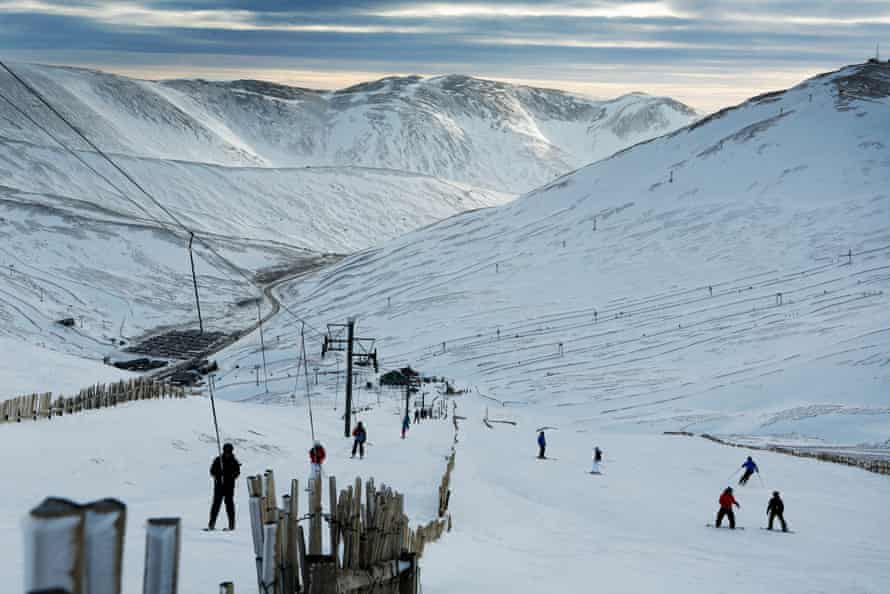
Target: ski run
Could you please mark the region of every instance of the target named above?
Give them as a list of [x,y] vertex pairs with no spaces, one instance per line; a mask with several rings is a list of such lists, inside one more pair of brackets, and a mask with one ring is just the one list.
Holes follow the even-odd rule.
[[[280,481],[309,479],[313,442],[324,444],[323,476],[376,478],[403,493],[412,525],[437,518],[437,489],[458,428],[449,510],[454,528],[427,549],[421,561],[423,593],[511,592],[881,594],[890,591],[890,477],[849,466],[708,441],[701,434],[747,446],[781,445],[886,458],[890,455],[890,146],[890,64],[861,64],[816,77],[786,91],[761,96],[572,171],[512,201],[513,186],[479,184],[479,169],[462,164],[458,182],[402,171],[273,169],[278,143],[248,151],[247,140],[261,133],[237,117],[238,136],[200,101],[229,91],[195,82],[148,85],[165,111],[175,103],[214,150],[212,163],[181,163],[161,153],[166,137],[153,138],[153,155],[119,157],[190,224],[225,241],[225,250],[249,275],[305,258],[315,263],[267,284],[259,302],[281,310],[216,354],[214,412],[206,379],[187,399],[148,401],[0,427],[8,487],[0,503],[0,571],[6,592],[20,591],[26,580],[21,533],[27,512],[50,494],[84,502],[114,496],[128,504],[124,591],[141,591],[146,518],[175,516],[183,519],[179,592],[207,592],[230,580],[238,593],[255,591],[256,575],[245,478],[273,468]],[[73,392],[90,384],[133,377],[99,362],[112,340],[134,339],[154,328],[191,323],[192,284],[181,234],[154,227],[62,153],[28,139],[0,140],[0,155],[12,171],[1,173],[3,256],[17,264],[0,296],[5,326],[0,374],[9,397],[35,391]],[[345,355],[321,350],[328,325],[354,319],[360,337],[374,337],[381,373],[408,367],[449,383],[423,383],[412,397],[405,431],[405,389],[382,387],[372,365],[356,365],[352,410],[367,432],[364,456],[353,456],[353,439],[343,437]],[[257,295],[200,251],[201,290],[213,325],[233,331],[256,321],[235,302]],[[223,442],[231,445],[242,468],[234,484],[235,530],[230,532],[224,504],[212,532],[206,530],[215,487],[209,470]],[[69,94],[96,101],[95,75],[28,66],[60,99]],[[468,81],[392,79],[352,93],[439,93]],[[301,219],[284,205],[288,186],[306,183],[319,190],[299,196],[312,215]],[[449,418],[412,418],[421,403],[445,405]],[[74,305],[86,319],[71,328],[53,323]],[[247,208],[238,198],[252,189],[269,199]],[[128,96],[136,83],[114,79],[117,98]],[[355,236],[347,241],[335,226],[344,216]],[[549,160],[521,183],[552,173]],[[39,180],[23,171],[57,164]],[[392,197],[398,223],[381,204]],[[362,203],[366,184],[378,202]],[[122,151],[133,136],[112,138]],[[782,512],[768,532],[769,510]]]

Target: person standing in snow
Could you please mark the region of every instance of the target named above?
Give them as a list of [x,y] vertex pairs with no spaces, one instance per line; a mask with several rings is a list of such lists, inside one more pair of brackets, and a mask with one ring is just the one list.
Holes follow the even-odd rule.
[[236,480],[240,475],[240,463],[234,455],[234,449],[232,443],[226,443],[223,447],[222,455],[215,458],[210,468],[210,474],[214,480],[213,500],[207,530],[214,530],[216,521],[222,503],[224,500],[228,519],[228,530],[235,530],[235,506],[233,500]]
[[326,458],[326,452],[320,441],[316,440],[313,446],[309,451],[310,465],[311,470],[310,477],[310,481],[313,481],[322,477],[322,465]]
[[354,458],[358,450],[361,459],[363,459],[364,453],[364,447],[367,437],[367,433],[363,424],[360,420],[352,433],[354,440],[352,451],[352,458]]
[[404,439],[408,430],[410,426],[410,416],[406,413],[403,419],[402,425],[401,438]]
[[537,444],[538,442],[539,450],[538,459],[545,459],[546,441],[544,432],[543,430],[538,433]]
[[602,450],[597,446],[594,450],[592,458],[593,458],[593,466],[591,472],[593,474],[601,474],[601,470],[600,466],[602,462]]
[[788,532],[788,528],[783,516],[784,510],[784,504],[778,491],[774,491],[772,497],[769,502],[767,507],[768,523],[768,530],[772,530],[775,518],[778,518],[781,524],[783,532]]
[[731,487],[727,487],[720,496],[719,501],[720,508],[716,518],[716,527],[720,529],[723,518],[727,517],[729,521],[729,526],[731,529],[735,529],[735,519],[734,512],[732,508],[733,504],[740,509],[740,505],[735,499],[733,495],[733,491]]
[[745,469],[744,473],[740,479],[738,484],[743,486],[746,485],[751,476],[756,472],[760,473],[756,464],[753,460],[751,456],[748,456],[746,460],[741,467]]

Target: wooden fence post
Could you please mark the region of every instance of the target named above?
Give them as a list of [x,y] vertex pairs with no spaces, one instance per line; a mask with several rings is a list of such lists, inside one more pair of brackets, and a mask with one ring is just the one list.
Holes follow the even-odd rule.
[[146,536],[145,569],[143,587],[143,594],[176,594],[178,587],[178,568],[180,552],[180,518],[155,518],[148,520]]
[[56,498],[48,498],[30,512],[26,530],[25,563],[25,591],[49,590],[59,588],[72,594],[87,594],[82,590],[81,577],[84,535],[83,524],[83,516],[81,507],[72,501]]
[[82,591],[91,594],[121,594],[124,542],[126,518],[126,506],[120,501],[113,499],[104,499],[90,504],[84,507],[84,553],[82,579]]

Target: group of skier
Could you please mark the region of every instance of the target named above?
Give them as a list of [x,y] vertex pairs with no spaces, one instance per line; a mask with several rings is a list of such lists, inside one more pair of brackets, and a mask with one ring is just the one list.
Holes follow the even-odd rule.
[[[727,487],[721,494],[718,500],[719,508],[716,519],[715,527],[720,528],[724,519],[728,520],[730,529],[736,529],[734,506],[739,509],[740,505],[734,496],[732,487]],[[767,505],[766,512],[768,519],[768,525],[767,530],[773,530],[774,522],[778,519],[783,532],[789,532],[784,516],[784,503],[778,491],[773,491],[772,496]],[[759,478],[759,467],[749,455],[740,467],[744,470],[738,482],[740,486],[745,486],[756,472]],[[602,450],[596,445],[593,452],[593,465],[590,474],[602,474],[601,467],[603,456]],[[542,428],[538,433],[537,441],[538,449],[538,459],[546,459],[546,449],[547,443],[545,433]]]

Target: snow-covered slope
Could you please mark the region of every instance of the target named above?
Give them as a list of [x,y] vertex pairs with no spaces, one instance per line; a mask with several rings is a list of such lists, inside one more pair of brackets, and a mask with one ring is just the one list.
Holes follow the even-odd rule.
[[[262,166],[275,167],[351,165],[411,171],[508,192],[527,191],[573,169],[609,155],[621,149],[686,125],[698,117],[692,109],[671,99],[634,93],[609,101],[597,101],[560,91],[519,86],[462,76],[388,78],[329,93],[256,81],[210,82],[199,80],[150,82],[79,69],[16,64],[17,72],[42,92],[103,149],[134,156],[195,161],[232,166]],[[45,145],[46,141],[5,104],[0,104],[0,135]],[[31,102],[8,76],[0,76],[0,88],[18,101]],[[53,121],[52,128],[64,138],[72,136]]]
[[[124,197],[67,152],[18,142],[0,141],[0,259],[8,279],[0,293],[1,334],[100,359],[113,338],[133,338],[152,328],[195,322],[186,235],[158,208],[91,152],[80,156],[128,193]],[[509,196],[415,174],[353,168],[271,169],[229,168],[191,163],[120,157],[117,161],[178,218],[234,261],[249,276],[266,269],[304,269],[326,253],[345,253],[364,248],[462,211],[504,202]],[[258,293],[235,271],[198,245],[198,273],[206,319],[212,327],[228,330],[246,327],[256,312],[235,304]],[[84,316],[83,328],[65,329],[54,324],[57,319]]]
[[[785,92],[758,97],[677,132],[600,161],[502,207],[458,216],[356,256],[288,287],[283,296],[318,326],[358,315],[362,335],[375,336],[385,366],[411,363],[429,372],[463,379],[494,400],[558,406],[578,422],[622,424],[646,431],[680,429],[850,443],[887,444],[890,421],[888,349],[890,337],[890,64],[855,65],[805,82]],[[251,389],[231,388],[232,397],[248,396]],[[253,356],[234,348],[231,361]]]

